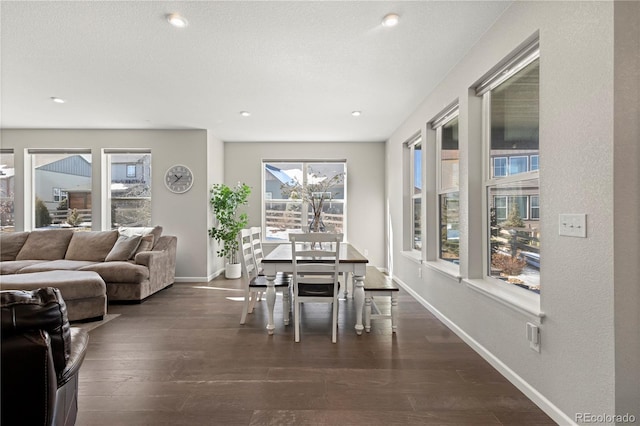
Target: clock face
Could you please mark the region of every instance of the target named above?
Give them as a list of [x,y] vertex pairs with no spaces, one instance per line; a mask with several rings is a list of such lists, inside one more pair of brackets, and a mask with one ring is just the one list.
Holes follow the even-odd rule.
[[183,165],[174,165],[167,170],[165,176],[165,184],[169,190],[175,193],[185,193],[190,189],[193,183],[193,175],[191,170],[187,167]]

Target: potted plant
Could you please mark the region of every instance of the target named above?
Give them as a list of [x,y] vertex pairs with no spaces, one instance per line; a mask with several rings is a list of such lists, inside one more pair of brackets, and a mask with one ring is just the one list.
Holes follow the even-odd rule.
[[248,219],[247,214],[239,211],[240,206],[247,204],[251,191],[250,187],[243,183],[239,183],[234,187],[230,187],[224,184],[214,184],[210,190],[210,204],[218,224],[208,230],[209,236],[213,238],[219,243],[218,256],[225,258],[227,262],[225,266],[225,278],[238,278],[242,275],[238,255],[239,248],[238,235],[241,229],[245,228],[248,223]]

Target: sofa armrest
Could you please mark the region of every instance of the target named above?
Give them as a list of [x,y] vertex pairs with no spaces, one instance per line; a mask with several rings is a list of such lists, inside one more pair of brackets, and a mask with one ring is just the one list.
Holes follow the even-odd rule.
[[146,251],[138,253],[135,257],[135,263],[149,267],[150,281],[150,286],[152,291],[156,291],[172,284],[175,280],[176,253],[177,247],[177,237],[173,236],[161,236],[154,246],[153,251]]

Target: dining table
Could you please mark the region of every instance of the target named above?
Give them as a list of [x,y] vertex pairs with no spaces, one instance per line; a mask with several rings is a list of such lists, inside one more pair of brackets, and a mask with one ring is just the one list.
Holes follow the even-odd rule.
[[[363,311],[365,299],[364,282],[367,267],[368,259],[349,243],[343,242],[340,248],[339,271],[345,276],[351,274],[353,285],[353,298],[356,311],[356,319],[355,330],[358,335],[361,335],[364,329],[363,322]],[[270,335],[274,333],[275,329],[274,320],[274,309],[276,297],[274,282],[276,277],[279,272],[286,273],[292,273],[293,268],[291,244],[280,244],[272,251],[262,258],[262,263],[263,273],[267,280],[266,298],[268,313],[268,317],[267,330]],[[285,320],[285,325],[289,322]]]

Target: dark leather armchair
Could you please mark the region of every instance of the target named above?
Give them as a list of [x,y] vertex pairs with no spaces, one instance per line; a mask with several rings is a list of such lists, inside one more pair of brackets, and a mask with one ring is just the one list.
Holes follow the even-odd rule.
[[49,287],[31,291],[9,290],[0,292],[1,328],[1,422],[3,426],[22,425],[74,425],[77,414],[78,373],[86,352],[88,343],[88,335],[86,331],[69,325],[65,303],[57,289]]

